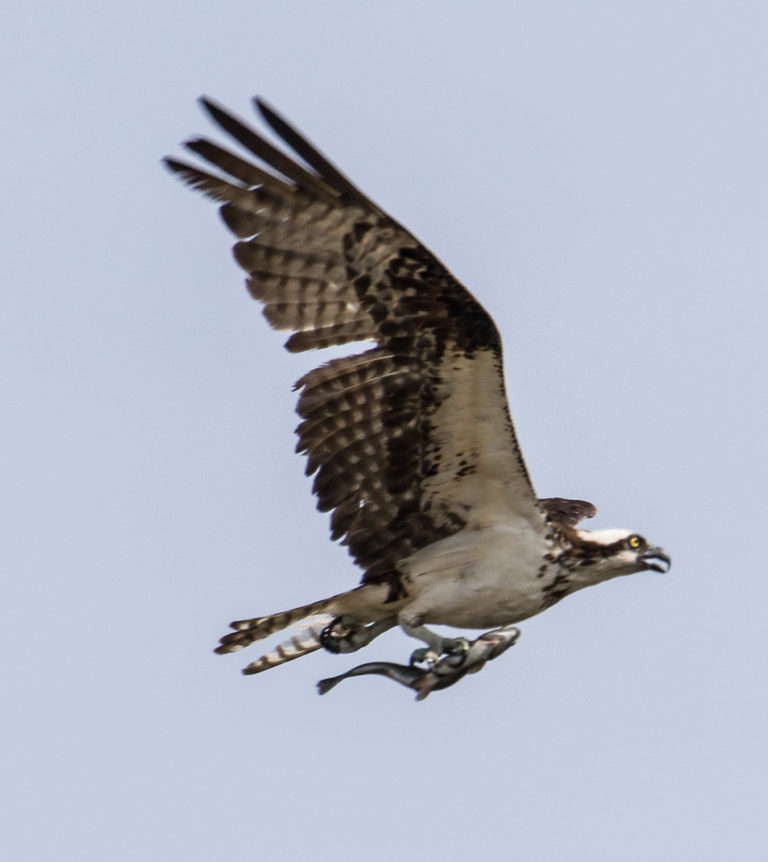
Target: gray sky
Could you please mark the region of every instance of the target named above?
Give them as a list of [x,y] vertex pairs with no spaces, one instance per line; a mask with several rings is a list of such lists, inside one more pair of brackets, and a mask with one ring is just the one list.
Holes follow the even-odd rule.
[[[764,858],[766,679],[765,654],[765,337],[768,216],[767,5],[756,2],[257,2],[96,4],[76,2],[17,5],[3,13],[5,195],[0,375],[6,409],[2,428],[5,703],[0,720],[6,742],[3,858],[89,862],[339,859],[476,859],[495,853],[526,860],[756,860]],[[320,700],[313,683],[359,662],[322,653],[252,680],[238,672],[257,650],[222,659],[209,652],[230,619],[278,610],[352,586],[360,576],[344,552],[330,543],[294,448],[292,383],[316,358],[287,356],[247,295],[214,207],[165,175],[158,160],[187,136],[211,131],[193,100],[205,92],[247,117],[250,96],[259,92],[286,114],[371,196],[431,247],[494,315],[505,341],[509,402],[538,493],[584,497],[600,508],[594,526],[631,526],[669,549],[675,563],[669,575],[641,574],[582,592],[527,623],[516,647],[476,676],[417,705],[409,692],[381,678],[354,679]],[[414,645],[392,632],[363,655],[402,661]]]

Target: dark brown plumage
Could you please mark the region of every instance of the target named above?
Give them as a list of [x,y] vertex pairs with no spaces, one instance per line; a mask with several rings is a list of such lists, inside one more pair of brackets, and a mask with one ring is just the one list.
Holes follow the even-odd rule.
[[[193,139],[185,145],[222,173],[221,178],[171,158],[165,164],[193,187],[221,202],[221,217],[239,240],[234,247],[235,259],[248,274],[247,287],[273,328],[293,331],[285,346],[294,352],[360,341],[373,341],[377,346],[361,354],[333,360],[298,380],[299,451],[307,455],[307,474],[316,474],[313,487],[320,511],[330,511],[332,536],[343,541],[364,571],[363,583],[388,581],[397,594],[396,561],[466,526],[471,473],[482,468],[482,448],[498,447],[498,432],[504,434],[503,447],[517,453],[515,484],[534,497],[506,409],[501,364],[501,341],[492,319],[472,296],[429,251],[354,186],[293,128],[260,100],[255,105],[276,133],[308,164],[303,167],[224,110],[204,98],[201,102],[215,122],[267,165],[268,171],[205,139]],[[495,370],[501,426],[477,428],[472,452],[452,451],[452,440],[435,440],[430,431],[436,412],[457,395],[445,371],[459,359],[469,360],[481,352],[490,356]],[[454,500],[443,501],[430,492],[425,480],[444,481],[448,470],[459,489],[464,479],[467,500],[457,489]],[[471,372],[463,386],[474,385]]]

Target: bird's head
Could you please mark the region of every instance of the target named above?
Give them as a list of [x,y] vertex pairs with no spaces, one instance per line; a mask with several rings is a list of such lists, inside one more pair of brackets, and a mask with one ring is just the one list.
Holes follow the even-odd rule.
[[651,545],[645,538],[637,533],[624,529],[604,529],[590,531],[576,530],[580,545],[579,551],[583,558],[583,565],[588,566],[599,580],[650,570],[664,573],[671,567],[671,558],[661,547]]

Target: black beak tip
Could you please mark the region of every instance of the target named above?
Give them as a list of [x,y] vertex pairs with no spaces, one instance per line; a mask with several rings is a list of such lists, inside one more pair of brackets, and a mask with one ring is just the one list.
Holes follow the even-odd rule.
[[667,573],[671,566],[671,558],[662,548],[650,548],[640,556],[646,568],[661,573]]

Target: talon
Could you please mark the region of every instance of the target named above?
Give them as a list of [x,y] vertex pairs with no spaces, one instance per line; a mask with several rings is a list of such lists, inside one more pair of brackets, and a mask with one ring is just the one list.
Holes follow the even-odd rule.
[[468,639],[461,637],[462,638],[450,639],[446,639],[443,643],[443,652],[449,655],[462,655],[468,652],[470,647],[470,643]]
[[355,641],[355,637],[363,627],[352,616],[344,615],[335,618],[320,632],[320,642],[325,649],[335,654],[351,652],[359,648]]
[[431,670],[439,660],[439,655],[433,650],[427,647],[423,647],[413,651],[410,658],[410,665],[415,666],[426,663]]

